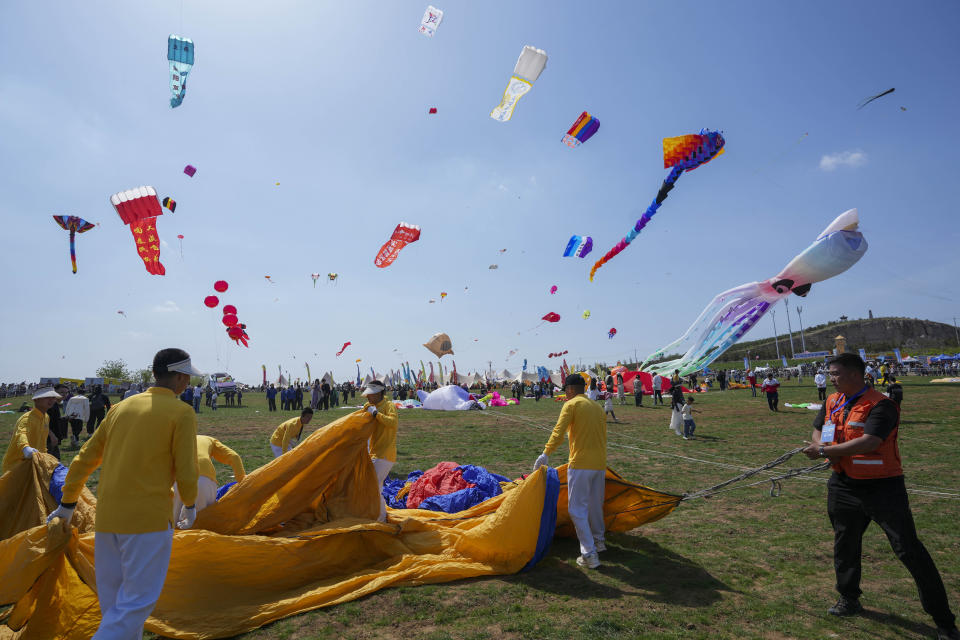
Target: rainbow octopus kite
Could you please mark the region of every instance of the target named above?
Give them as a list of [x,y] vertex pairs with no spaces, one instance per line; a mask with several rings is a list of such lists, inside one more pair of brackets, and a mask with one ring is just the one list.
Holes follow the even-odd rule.
[[863,256],[868,246],[866,241],[858,229],[858,214],[856,209],[851,209],[837,217],[816,239],[807,249],[797,256],[777,275],[765,281],[745,284],[719,294],[703,311],[697,319],[681,337],[648,356],[643,362],[648,363],[662,359],[666,354],[675,353],[692,342],[692,346],[681,357],[650,365],[644,364],[641,368],[652,373],[666,373],[678,368],[682,376],[702,369],[715,360],[749,331],[776,302],[792,293],[802,297],[809,292],[813,283],[826,280],[842,273],[851,267]]
[[69,231],[70,250],[70,254],[72,265],[72,273],[77,274],[77,266],[75,248],[75,235],[93,229],[95,225],[75,216],[58,216],[54,215],[53,218],[58,225],[65,230]]
[[111,203],[125,224],[129,225],[135,241],[139,257],[143,260],[146,270],[152,275],[165,275],[165,268],[159,260],[160,250],[160,241],[156,228],[156,220],[163,212],[156,190],[150,186],[142,186],[114,194],[110,198]]
[[594,264],[588,277],[592,281],[597,270],[627,247],[653,217],[683,171],[690,171],[706,163],[723,153],[725,141],[721,133],[704,129],[699,133],[663,139],[664,168],[672,168],[662,185],[655,199],[627,235]]

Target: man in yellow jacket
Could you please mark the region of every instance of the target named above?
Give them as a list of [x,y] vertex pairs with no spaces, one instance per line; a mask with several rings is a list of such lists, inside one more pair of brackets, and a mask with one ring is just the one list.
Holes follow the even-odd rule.
[[373,380],[367,384],[362,394],[367,399],[363,409],[371,415],[376,423],[375,429],[369,440],[369,449],[377,478],[381,501],[379,521],[386,522],[386,504],[382,495],[382,486],[395,462],[397,457],[396,443],[398,422],[398,415],[397,410],[391,399],[385,397],[385,386],[381,381]]
[[291,419],[284,422],[276,428],[271,437],[270,443],[271,449],[275,458],[285,453],[290,450],[298,444],[302,433],[303,427],[311,422],[314,412],[312,408],[307,407],[302,410],[300,417]]
[[[49,432],[47,411],[62,397],[51,388],[39,389],[33,396],[34,408],[20,417],[17,421],[14,432],[3,459],[0,469],[0,475],[8,471],[21,460],[30,459],[36,452],[47,453],[46,446]],[[52,440],[57,440],[55,434]]]
[[585,385],[582,376],[573,374],[566,377],[564,390],[567,397],[555,427],[542,453],[535,462],[534,470],[549,463],[548,456],[554,452],[562,442],[565,435],[569,437],[569,456],[567,472],[568,512],[577,532],[581,554],[577,559],[578,565],[593,569],[600,566],[598,553],[606,550],[604,536],[605,531],[603,510],[605,494],[606,448],[606,425],[604,412],[597,403],[590,401],[584,394]]
[[196,419],[194,411],[178,398],[189,383],[191,375],[201,375],[191,365],[189,354],[180,349],[163,349],[155,355],[152,368],[157,385],[115,405],[71,463],[65,482],[60,506],[49,516],[48,521],[58,518],[68,524],[87,477],[103,463],[99,479],[95,529],[95,562],[96,586],[102,618],[95,640],[140,637],[145,622],[160,595],[168,568],[173,539],[172,486],[176,480],[184,503],[176,526],[182,529],[190,528],[195,520],[198,477]]
[[[198,479],[198,489],[196,503],[196,512],[201,511],[217,501],[218,483],[213,461],[215,460],[232,468],[236,482],[240,482],[246,476],[241,456],[212,436],[198,435],[197,439]],[[180,512],[183,505],[176,482],[174,488],[174,507],[172,512],[176,517]]]

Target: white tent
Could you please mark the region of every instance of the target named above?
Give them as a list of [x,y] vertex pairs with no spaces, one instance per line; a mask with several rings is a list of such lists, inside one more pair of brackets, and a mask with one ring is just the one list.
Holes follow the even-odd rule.
[[515,382],[529,382],[531,383],[539,381],[539,378],[536,373],[530,372],[520,372],[515,376],[510,379]]
[[498,381],[509,381],[513,379],[514,375],[505,369],[494,378]]

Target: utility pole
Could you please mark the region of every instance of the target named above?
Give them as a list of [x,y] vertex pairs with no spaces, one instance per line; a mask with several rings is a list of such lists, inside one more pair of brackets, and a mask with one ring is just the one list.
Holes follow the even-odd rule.
[[802,348],[802,350],[805,354],[807,351],[805,346],[805,342],[803,329],[801,311],[802,313],[802,307],[797,305],[796,310],[798,315],[798,319],[800,324],[800,329]]
[[789,298],[785,297],[784,302],[786,310],[786,314],[788,326],[788,332],[791,350],[791,358],[795,359],[794,343],[792,337],[792,327],[791,327],[789,310],[788,299]]
[[771,316],[773,323],[775,335],[775,340],[777,355],[777,361],[781,360],[781,354],[780,356],[778,337],[775,321],[775,308],[771,312]]

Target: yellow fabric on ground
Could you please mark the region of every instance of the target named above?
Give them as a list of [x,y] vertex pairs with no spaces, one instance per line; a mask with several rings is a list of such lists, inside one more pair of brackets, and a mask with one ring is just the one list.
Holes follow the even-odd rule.
[[[48,490],[52,474],[60,463],[53,455],[37,453],[0,477],[0,540],[6,539],[24,530],[45,524],[47,516],[57,508],[58,504]],[[79,497],[72,523],[82,533],[93,532],[96,510],[96,500],[89,488],[83,487]]]
[[[199,513],[195,529],[175,532],[170,566],[162,594],[145,628],[166,637],[195,639],[228,637],[297,613],[352,600],[387,587],[447,582],[463,578],[516,573],[530,560],[536,548],[548,469],[542,468],[501,495],[454,515],[422,510],[389,510],[386,524],[377,523],[379,492],[366,445],[376,425],[369,415],[359,410],[315,432],[293,451],[248,474],[218,502]],[[36,526],[0,543],[0,603],[17,604],[9,610],[0,606],[0,620],[29,638],[87,639],[100,621],[95,595],[94,536],[52,526]],[[626,482],[608,470],[606,508],[623,509],[622,513],[607,512],[608,531],[623,531],[667,514],[680,499]],[[571,528],[566,513],[566,492],[561,488],[558,528]]]

